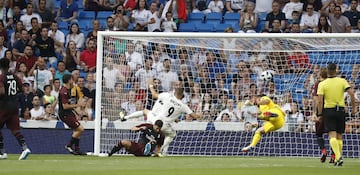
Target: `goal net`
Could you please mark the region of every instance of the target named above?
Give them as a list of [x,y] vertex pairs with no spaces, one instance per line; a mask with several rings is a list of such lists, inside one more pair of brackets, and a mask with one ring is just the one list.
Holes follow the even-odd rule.
[[[183,100],[194,112],[202,114],[202,120],[195,120],[185,115],[179,116],[179,123],[173,124],[178,134],[169,147],[168,154],[173,155],[219,155],[242,156],[241,148],[249,144],[256,128],[263,123],[254,118],[257,109],[247,101],[256,94],[265,94],[282,107],[287,114],[285,126],[278,131],[264,135],[254,151],[245,155],[258,156],[295,156],[318,157],[320,153],[314,129],[314,124],[311,119],[313,112],[313,94],[312,87],[319,79],[319,71],[329,63],[336,63],[339,69],[338,74],[348,80],[355,89],[358,101],[360,97],[358,86],[360,78],[358,77],[360,60],[360,34],[311,34],[307,35],[283,34],[240,34],[206,33],[153,33],[121,32],[99,32],[97,42],[96,105],[94,153],[99,154],[107,152],[122,139],[134,140],[138,139],[138,133],[130,132],[130,128],[146,121],[146,116],[122,122],[119,119],[119,111],[128,114],[145,109],[150,109],[154,102],[148,91],[147,79],[154,79],[154,86],[161,92],[172,92],[174,81],[181,81],[185,91],[185,96]],[[360,147],[360,127],[359,118],[348,115],[346,132],[344,136],[344,157],[359,157]],[[270,71],[273,76],[271,81],[260,80],[260,74],[265,71]],[[324,134],[326,147],[329,148],[328,139]],[[119,154],[127,154],[123,149]],[[346,112],[352,112],[350,106]]]

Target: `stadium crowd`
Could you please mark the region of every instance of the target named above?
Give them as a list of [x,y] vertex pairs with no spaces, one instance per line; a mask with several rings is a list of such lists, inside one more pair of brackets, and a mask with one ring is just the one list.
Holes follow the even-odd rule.
[[[20,117],[25,120],[57,120],[58,103],[57,99],[63,75],[71,73],[76,86],[72,91],[72,95],[87,101],[87,105],[78,108],[77,112],[80,120],[94,120],[96,56],[96,39],[98,31],[125,31],[130,30],[156,32],[180,31],[180,23],[191,23],[186,19],[192,13],[241,13],[237,23],[224,31],[229,32],[358,32],[360,27],[360,2],[353,0],[349,1],[337,0],[278,1],[264,0],[231,0],[221,1],[217,0],[206,2],[202,0],[177,0],[161,1],[129,0],[125,1],[119,0],[100,1],[94,0],[29,0],[0,0],[0,49],[0,58],[11,60],[10,70],[16,73],[24,82],[23,91],[19,96]],[[248,102],[254,95],[265,94],[273,98],[286,111],[288,122],[293,123],[289,128],[294,131],[313,131],[311,119],[313,108],[311,93],[312,85],[317,81],[319,65],[311,65],[306,52],[279,52],[280,43],[259,43],[253,46],[259,50],[276,50],[267,53],[238,51],[232,52],[218,51],[192,47],[171,49],[170,45],[112,41],[105,46],[104,67],[103,97],[109,101],[103,112],[110,120],[117,120],[120,111],[131,113],[145,108],[150,109],[154,102],[148,92],[147,79],[154,79],[154,86],[159,92],[172,91],[174,81],[183,81],[186,94],[183,100],[195,111],[202,114],[202,121],[229,122],[245,121],[247,130],[251,131],[259,125],[256,119],[257,107]],[[302,84],[305,95],[294,100],[294,91],[284,91],[277,81],[265,82],[259,81],[257,75],[266,70],[273,70],[275,75],[302,74],[306,76]],[[358,77],[359,67],[356,63],[346,75],[356,90],[357,100],[360,101],[360,89],[354,84]],[[350,132],[360,132],[357,118],[351,118],[348,123]],[[236,42],[224,39],[223,48],[234,48]],[[89,26],[83,20],[89,12],[94,14]],[[100,20],[101,11],[111,11],[111,14]],[[179,119],[186,122],[195,120],[187,116],[183,116]],[[338,75],[342,75],[341,68]],[[265,60],[268,64],[262,64]]]

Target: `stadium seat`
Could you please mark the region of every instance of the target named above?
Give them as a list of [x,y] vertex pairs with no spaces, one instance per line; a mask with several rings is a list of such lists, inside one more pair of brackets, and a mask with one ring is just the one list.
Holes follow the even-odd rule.
[[225,22],[226,21],[235,21],[239,22],[240,18],[240,13],[225,13],[224,18],[224,24]]
[[230,24],[215,24],[215,32],[224,32],[226,28],[232,27],[232,25]]
[[210,13],[206,15],[206,23],[211,24],[220,24],[222,21],[222,17],[223,19],[222,13],[218,13],[214,12],[212,13]]
[[196,30],[196,24],[192,23],[181,23],[179,26],[179,31],[182,32],[195,32]]
[[61,22],[63,21],[59,22],[58,23],[58,28],[61,30],[69,30],[69,24],[66,22]]
[[95,19],[95,12],[89,11],[80,11],[79,16],[78,17],[79,21],[83,19],[91,19],[91,20]]
[[97,18],[97,19],[102,20],[106,20],[107,18],[108,17],[112,15],[113,13],[110,11],[100,11],[99,13],[98,11]]
[[259,33],[264,29],[265,29],[265,21],[259,21],[256,28],[256,32]]
[[205,15],[202,13],[190,13],[188,16],[187,23],[203,23],[204,21]]
[[214,32],[214,25],[212,24],[202,24],[197,26],[197,31],[200,32]]
[[260,12],[259,14],[258,12],[258,17],[260,20],[261,21],[266,21],[267,12]]

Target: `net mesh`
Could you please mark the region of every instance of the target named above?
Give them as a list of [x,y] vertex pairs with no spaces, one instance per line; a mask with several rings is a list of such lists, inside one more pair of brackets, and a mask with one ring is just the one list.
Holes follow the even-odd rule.
[[[146,121],[146,116],[126,122],[119,122],[119,111],[128,114],[145,109],[151,109],[153,102],[148,90],[147,79],[155,79],[159,85],[159,92],[171,92],[173,88],[173,82],[177,80],[182,81],[186,92],[183,101],[195,112],[202,114],[202,119],[196,121],[187,115],[179,116],[179,123],[175,125],[178,135],[170,146],[169,154],[178,155],[242,155],[241,148],[249,144],[257,124],[261,126],[261,121],[256,121],[247,115],[248,111],[255,110],[246,108],[246,101],[256,94],[266,94],[282,107],[287,114],[285,126],[277,132],[265,135],[254,152],[248,155],[314,156],[318,156],[320,152],[316,140],[314,124],[311,119],[313,112],[313,92],[312,88],[319,78],[318,74],[321,67],[325,67],[329,63],[335,63],[339,66],[338,75],[347,79],[354,88],[357,96],[359,80],[358,76],[360,60],[359,38],[347,38],[335,37],[331,38],[259,37],[237,37],[225,35],[221,38],[208,36],[204,37],[186,37],[186,33],[179,37],[159,36],[147,36],[109,35],[103,36],[103,42],[98,45],[98,51],[101,50],[103,63],[98,70],[102,70],[102,77],[97,77],[97,81],[101,81],[101,100],[101,107],[96,107],[102,115],[95,119],[102,121],[100,127],[96,127],[96,132],[100,132],[100,142],[98,146],[101,152],[107,152],[122,139],[136,140],[138,135],[128,131],[131,127]],[[359,157],[359,119],[350,115],[347,119],[347,124],[344,147],[344,157]],[[263,71],[270,71],[273,75],[273,81],[264,81],[258,78]],[[351,113],[351,107],[347,112]]]

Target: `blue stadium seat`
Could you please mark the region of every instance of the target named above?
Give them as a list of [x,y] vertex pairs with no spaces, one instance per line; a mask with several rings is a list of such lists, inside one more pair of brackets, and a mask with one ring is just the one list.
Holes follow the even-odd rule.
[[95,12],[91,11],[80,11],[78,17],[79,21],[83,19],[91,19],[91,20],[95,19]]
[[58,28],[61,30],[69,30],[69,24],[66,22],[59,21],[58,24]]
[[224,32],[226,28],[232,27],[232,25],[230,24],[215,24],[215,28],[214,26],[215,30],[215,32]]
[[265,29],[265,22],[267,21],[259,21],[256,28],[256,32],[259,33],[264,29]]
[[240,13],[225,13],[224,18],[224,23],[227,21],[235,21],[239,22],[240,18]]
[[222,13],[218,13],[214,12],[212,13],[210,13],[206,15],[206,23],[211,24],[220,24],[222,21],[222,17],[223,19]]
[[260,20],[261,21],[266,21],[267,12],[260,12],[259,14],[258,12],[258,17]]
[[187,23],[203,23],[204,21],[205,15],[202,13],[190,13],[188,16]]
[[112,15],[113,13],[110,11],[100,11],[99,13],[98,11],[97,18],[97,19],[104,20],[108,19],[106,18]]
[[78,24],[79,24],[80,31],[84,32],[84,31],[88,30],[89,26],[89,24],[87,20],[79,20]]
[[202,24],[197,26],[197,31],[200,32],[214,32],[214,25],[212,24]]
[[181,23],[179,26],[179,32],[195,32],[196,30],[196,24],[192,23]]

